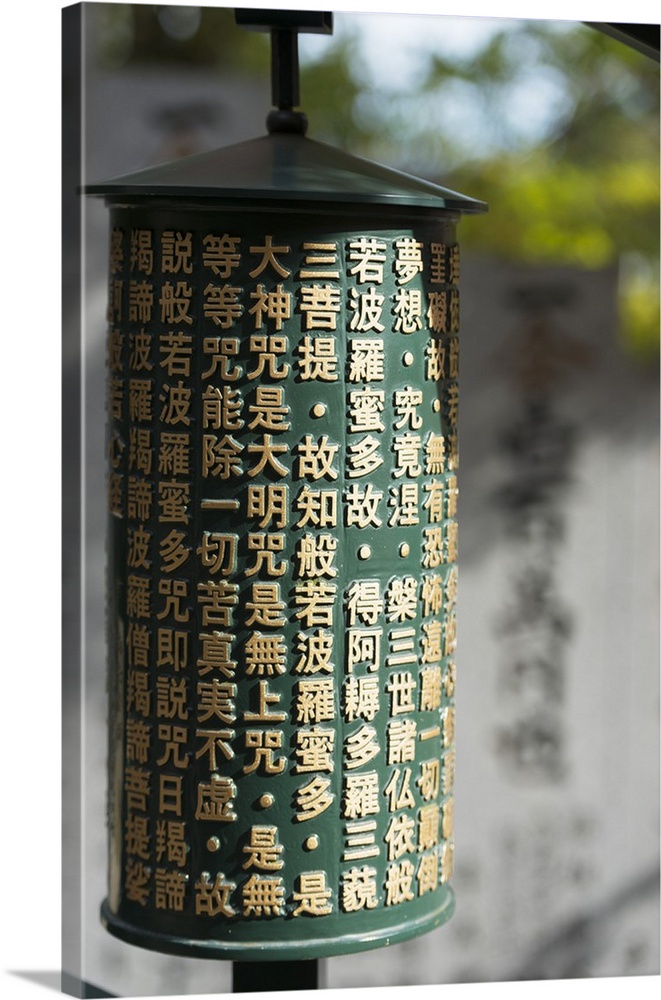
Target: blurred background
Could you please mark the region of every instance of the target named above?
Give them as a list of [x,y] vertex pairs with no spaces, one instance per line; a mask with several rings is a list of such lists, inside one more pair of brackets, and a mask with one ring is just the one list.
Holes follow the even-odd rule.
[[[409,943],[321,963],[327,988],[659,975],[659,398],[659,63],[583,23],[436,16],[335,13],[333,37],[300,36],[302,110],[309,116],[309,136],[489,202],[489,214],[461,221],[460,593],[458,638],[455,916],[447,926]],[[64,907],[65,975],[88,996],[231,992],[231,965],[158,955],[118,942],[101,928],[97,911],[105,894],[104,361],[108,219],[103,202],[89,198],[83,206],[83,282],[75,251],[76,212],[68,212],[64,190],[64,406],[83,400],[83,466],[65,449],[65,483],[83,482],[82,537],[75,503],[65,521],[64,637],[65,641],[64,731],[65,843]],[[264,134],[270,99],[268,36],[237,29],[232,8],[85,2],[80,31],[64,61],[65,173],[87,183]]]

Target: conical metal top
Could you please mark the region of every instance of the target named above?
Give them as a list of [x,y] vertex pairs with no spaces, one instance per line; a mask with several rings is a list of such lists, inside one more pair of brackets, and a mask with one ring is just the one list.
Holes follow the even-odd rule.
[[296,133],[277,132],[263,137],[158,165],[133,173],[86,186],[86,194],[105,196],[113,202],[128,196],[132,198],[208,198],[247,201],[268,201],[373,204],[453,210],[474,213],[486,211],[487,206],[481,202],[435,184],[352,155]]

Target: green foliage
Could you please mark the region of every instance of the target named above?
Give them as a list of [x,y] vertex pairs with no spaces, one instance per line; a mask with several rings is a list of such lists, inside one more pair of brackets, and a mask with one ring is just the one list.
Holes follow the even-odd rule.
[[236,26],[233,7],[177,7],[155,4],[103,4],[100,13],[103,19],[101,35],[101,59],[108,66],[154,66],[163,65],[219,67],[225,70],[247,72],[264,70],[269,58],[269,40],[265,34],[240,30]]
[[[332,56],[326,56],[324,68],[328,94],[339,94],[353,128],[352,151],[431,179],[488,202],[489,216],[462,220],[462,247],[512,260],[598,269],[623,260],[620,309],[623,344],[643,361],[659,355],[659,65],[653,60],[579,22],[494,21],[494,32],[480,50],[469,57],[429,50],[419,58],[425,69],[415,93],[399,88],[394,78],[385,93],[378,93],[361,67],[362,88],[346,85],[347,68],[357,63],[341,51],[338,77],[334,77]],[[338,128],[327,140],[341,142],[347,136]],[[338,112],[326,117],[326,128],[332,130]]]
[[543,142],[508,153],[505,149],[490,157],[465,164],[449,178],[490,203],[490,214],[487,226],[465,219],[463,226],[463,243],[513,259],[594,268],[625,260],[621,278],[620,323],[624,346],[645,362],[658,356],[659,344],[659,69],[652,60],[589,28],[580,25],[560,35],[539,24],[520,29],[518,35],[540,41],[541,69],[552,61],[555,71],[561,72],[568,99]]

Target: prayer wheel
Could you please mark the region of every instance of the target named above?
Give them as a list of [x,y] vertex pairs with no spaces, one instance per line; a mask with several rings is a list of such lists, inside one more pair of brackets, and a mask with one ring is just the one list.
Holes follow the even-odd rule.
[[[434,929],[452,913],[455,640],[458,362],[460,334],[456,225],[462,213],[484,211],[483,203],[308,139],[304,116],[279,99],[264,137],[90,186],[109,205],[108,410],[110,793],[109,893],[102,912],[108,931],[133,944],[175,954],[245,961],[318,958],[388,945]],[[282,41],[311,26],[300,21],[274,32]]]

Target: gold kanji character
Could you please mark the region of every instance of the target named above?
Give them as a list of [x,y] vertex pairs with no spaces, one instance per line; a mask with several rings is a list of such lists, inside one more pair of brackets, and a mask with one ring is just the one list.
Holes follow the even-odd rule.
[[342,873],[341,894],[341,905],[344,912],[356,912],[362,909],[372,909],[378,906],[378,891],[376,881],[376,869],[364,865],[361,869],[353,868]]
[[418,582],[414,577],[406,576],[402,578],[395,577],[390,580],[385,597],[386,616],[388,621],[403,622],[416,619],[417,614],[418,592]]
[[378,677],[374,674],[363,677],[357,677],[352,674],[346,678],[343,688],[343,716],[346,722],[351,722],[361,719],[372,722],[380,708],[380,702],[379,698],[380,692]]
[[127,630],[127,657],[129,665],[133,667],[142,667],[147,668],[149,664],[150,634],[148,626],[139,623],[129,622]]
[[158,740],[164,744],[164,749],[161,757],[156,759],[156,763],[159,767],[167,764],[180,769],[186,769],[188,765],[188,754],[182,751],[188,740],[188,729],[183,726],[175,726],[161,723],[158,727]]
[[270,470],[280,477],[288,476],[289,471],[275,456],[285,454],[289,451],[289,446],[284,442],[274,443],[271,434],[263,434],[261,443],[255,443],[247,445],[247,453],[259,456],[257,463],[247,470],[249,476],[254,477],[258,475],[268,466]]
[[248,843],[243,846],[243,852],[247,857],[242,866],[245,870],[254,867],[261,871],[278,870],[283,869],[284,861],[280,858],[284,847],[276,842],[277,832],[276,826],[251,826]]
[[306,577],[316,578],[321,577],[333,577],[337,576],[338,571],[334,564],[337,546],[337,539],[334,535],[324,534],[315,535],[307,534],[298,541],[295,556],[297,567],[297,576],[301,578]]
[[202,610],[202,626],[218,625],[224,628],[230,627],[232,623],[232,609],[238,604],[238,585],[224,580],[206,581],[197,584],[198,594],[198,604]]
[[210,283],[204,289],[203,316],[224,330],[230,329],[242,316],[244,307],[240,299],[242,288],[226,284],[221,286]]
[[315,528],[337,527],[337,490],[313,490],[305,483],[295,500],[295,507],[297,511],[301,512],[301,516],[296,523],[295,527],[304,527],[309,524]]
[[347,774],[344,778],[344,792],[342,804],[342,817],[349,819],[355,819],[378,814],[380,810],[379,797],[379,782],[378,773],[373,771],[351,775]]
[[416,876],[418,883],[418,895],[421,896],[426,892],[433,891],[438,887],[439,879],[439,859],[438,852],[435,850],[423,855],[420,859]]
[[404,389],[395,391],[394,397],[395,411],[399,419],[394,425],[394,430],[399,430],[406,426],[411,430],[418,430],[422,425],[422,418],[417,409],[423,403],[423,395],[421,390],[415,390],[410,386],[406,386]]
[[416,805],[413,793],[410,787],[412,772],[412,768],[404,768],[401,772],[399,768],[395,768],[384,790],[384,794],[389,797],[389,812],[393,813],[403,809],[412,808]]
[[200,633],[199,637],[201,645],[200,655],[197,661],[199,676],[203,676],[215,669],[224,676],[231,679],[235,676],[237,662],[231,659],[231,645],[235,636],[215,631],[208,633]]
[[339,376],[337,371],[338,361],[335,337],[315,337],[305,336],[299,344],[297,350],[299,357],[298,367],[300,376],[303,381],[314,380],[333,382],[338,380]]
[[352,673],[354,667],[363,663],[367,663],[367,670],[376,671],[380,663],[380,657],[382,633],[382,629],[349,628],[347,634],[347,672]]
[[411,861],[404,859],[403,861],[388,866],[385,885],[386,895],[385,906],[397,905],[411,900],[415,897],[412,888],[413,879],[415,872],[415,867]]
[[236,786],[231,778],[212,773],[209,782],[199,782],[197,788],[197,802],[194,816],[196,820],[226,822],[233,822],[237,819],[233,807],[236,794]]
[[257,355],[257,365],[252,371],[246,373],[248,379],[252,380],[260,377],[266,372],[270,378],[279,380],[288,377],[290,365],[285,361],[278,367],[277,358],[287,352],[287,337],[281,336],[256,334],[249,337],[249,353]]
[[183,788],[183,777],[165,774],[159,774],[159,786],[158,809],[159,813],[166,813],[171,812],[180,818],[182,814]]
[[246,601],[246,611],[249,615],[244,622],[247,629],[255,625],[273,628],[279,628],[287,623],[283,613],[285,609],[285,604],[280,595],[280,585],[276,583],[252,583],[250,592],[251,600]]
[[264,318],[273,322],[276,330],[281,332],[284,322],[291,318],[291,293],[286,291],[281,283],[273,290],[267,291],[262,283],[256,285],[256,290],[251,293],[251,298],[255,300],[255,304],[249,311],[250,315],[255,315],[255,329],[261,330],[264,324]]
[[321,278],[332,278],[339,279],[340,273],[338,266],[338,247],[336,242],[319,242],[305,241],[302,248],[306,253],[304,259],[304,266],[300,269],[298,277],[302,280]]
[[382,524],[382,520],[378,513],[378,508],[383,496],[382,491],[375,490],[373,484],[369,483],[364,488],[355,483],[348,487],[344,495],[345,507],[345,523],[347,527],[354,526],[365,528],[371,526],[379,528]]
[[231,742],[235,735],[234,730],[206,730],[198,729],[195,733],[196,738],[204,740],[202,746],[197,750],[195,755],[196,759],[201,759],[205,754],[209,756],[207,762],[210,773],[217,771],[218,753],[219,751],[226,760],[232,760],[235,755]]
[[199,879],[195,884],[195,915],[206,915],[212,917],[222,916],[231,917],[236,915],[229,902],[229,896],[236,887],[236,883],[227,881],[223,873],[217,873],[213,883],[210,880],[209,872],[202,872]]
[[[189,635],[187,631],[160,627],[157,633],[157,652],[156,667],[170,667],[177,672],[185,670],[188,664]],[[202,676],[207,670],[203,669],[199,671]],[[197,665],[202,665],[200,660]]]
[[316,775],[298,789],[295,795],[295,804],[296,808],[295,819],[299,822],[304,822],[320,815],[333,803],[334,795],[330,790],[331,786],[331,779]]
[[145,428],[129,427],[129,459],[128,466],[131,471],[135,470],[149,476],[152,470],[153,457],[152,438],[152,432]]
[[355,580],[347,590],[345,595],[348,625],[352,626],[360,622],[365,625],[374,626],[379,616],[383,611],[383,600],[380,590],[380,581],[376,579]]
[[126,757],[127,761],[136,761],[137,763],[144,764],[148,763],[151,743],[151,726],[142,720],[128,718],[126,721]]
[[346,770],[354,770],[363,766],[381,753],[377,738],[376,730],[370,725],[362,724],[359,729],[346,738],[344,745],[345,763]]
[[416,783],[420,789],[420,793],[424,801],[429,801],[438,797],[440,784],[440,762],[438,758],[433,759],[421,762],[420,769],[420,774],[416,781]]
[[296,584],[293,593],[295,606],[299,608],[295,615],[296,619],[302,621],[305,628],[312,628],[316,626],[333,626],[333,614],[336,598],[337,586],[323,580],[311,579]]
[[232,271],[238,267],[240,262],[239,246],[241,242],[240,237],[233,237],[226,233],[221,236],[210,234],[206,235],[202,241],[204,248],[202,256],[203,265],[208,268],[219,277],[224,278],[230,277]]
[[415,745],[417,733],[417,724],[414,719],[407,719],[393,720],[389,725],[387,731],[387,763],[394,764],[415,760]]
[[169,230],[163,232],[161,236],[161,265],[163,273],[192,273],[192,234],[188,232],[184,234],[178,231]]
[[159,366],[164,368],[168,377],[179,375],[189,377],[191,369],[191,359],[193,351],[193,337],[180,331],[171,331],[159,337],[159,351],[163,358]]
[[284,635],[263,635],[258,632],[251,632],[244,645],[244,653],[246,673],[249,677],[254,674],[271,676],[285,673],[287,649],[284,643]]
[[440,850],[440,873],[439,882],[445,883],[452,877],[454,866],[454,844],[451,840],[442,844]]
[[251,724],[258,723],[283,722],[287,717],[286,712],[270,712],[268,706],[271,705],[276,705],[280,703],[282,696],[279,692],[269,691],[268,684],[268,680],[260,680],[251,690],[250,695],[252,700],[252,692],[257,690],[258,698],[258,708],[257,712],[244,711],[243,716],[244,722]]
[[159,302],[161,323],[170,324],[177,324],[182,322],[188,325],[192,325],[194,320],[189,311],[192,299],[193,287],[184,281],[178,282],[174,285],[168,281],[162,287]]
[[152,317],[154,296],[153,285],[150,281],[130,279],[129,283],[128,298],[129,311],[129,321],[144,324],[151,323]]
[[217,371],[222,382],[233,382],[240,378],[243,370],[241,366],[234,364],[233,359],[239,354],[239,340],[235,337],[229,337],[207,336],[202,339],[203,353],[210,356],[210,367],[202,373],[201,379],[210,379]]
[[332,673],[334,669],[332,661],[334,635],[317,628],[316,632],[308,634],[298,633],[296,637],[296,652],[301,655],[294,667],[294,673],[314,674],[322,672]]
[[[419,705],[420,711],[433,711],[439,709],[441,705],[442,685],[442,676],[440,666],[424,667],[420,672],[420,698]],[[423,655],[423,663],[425,659]]]
[[182,911],[184,907],[185,891],[188,879],[188,874],[178,871],[159,867],[155,869],[154,876],[155,887],[154,900],[154,906],[158,909],[166,909],[174,911]]
[[253,874],[242,887],[243,911],[243,916],[265,917],[282,915],[284,904],[284,888],[281,877],[269,878]]
[[313,916],[322,916],[332,912],[332,906],[329,902],[332,894],[326,883],[326,873],[322,871],[314,871],[299,874],[298,879],[298,891],[293,892],[291,901],[298,904],[292,912],[292,916],[296,917],[303,913]]
[[415,820],[407,813],[403,812],[395,815],[391,818],[384,838],[388,848],[387,856],[389,861],[395,860],[405,853],[413,853],[415,849],[414,835],[415,829]]
[[410,672],[406,671],[392,673],[386,689],[389,692],[391,701],[390,706],[390,712],[391,716],[403,714],[414,711],[415,707],[413,699],[413,693],[417,685],[417,683]]
[[297,722],[305,724],[329,721],[335,718],[335,694],[333,678],[317,678],[313,679],[301,680],[296,684],[295,718]]
[[286,560],[281,560],[276,563],[276,554],[284,551],[285,543],[285,534],[267,533],[248,533],[248,551],[255,554],[253,564],[245,567],[244,572],[246,577],[250,577],[263,570],[266,576],[271,577],[282,576],[286,572],[287,564]]
[[297,730],[295,735],[297,763],[295,769],[296,773],[301,773],[313,771],[321,771],[332,772],[334,768],[332,753],[334,748],[335,731],[318,727],[313,727],[309,729]]
[[201,681],[197,683],[197,722],[202,723],[211,718],[216,719],[229,725],[233,724],[236,718],[235,709],[235,701],[237,689],[236,684],[229,681],[221,681],[214,677],[208,681]]
[[407,283],[423,270],[422,252],[423,244],[411,237],[403,237],[395,242],[396,257],[395,262],[395,270],[399,284]]
[[275,758],[274,751],[282,748],[283,742],[283,732],[275,730],[248,730],[245,734],[245,748],[253,750],[253,759],[243,767],[243,772],[247,774],[255,772],[262,768],[264,774],[269,775],[280,774],[284,771],[287,761],[286,757]]
[[354,312],[350,322],[350,330],[365,333],[373,330],[380,334],[384,331],[385,327],[381,320],[385,298],[373,287],[362,293],[351,287],[349,304]]
[[124,842],[126,854],[141,858],[148,861],[150,857],[150,842],[151,838],[149,830],[149,818],[129,813],[126,817],[124,828]]
[[422,292],[418,289],[411,289],[401,288],[396,291],[394,312],[396,317],[393,330],[406,334],[411,334],[418,330],[422,329]]
[[341,306],[340,298],[341,292],[339,287],[327,284],[323,285],[301,286],[300,291],[300,309],[304,317],[304,329],[308,331],[314,329],[335,330],[337,325],[337,319]]
[[422,441],[420,435],[407,432],[403,435],[395,435],[392,446],[396,456],[396,466],[393,474],[396,479],[405,476],[416,479],[422,472],[422,467],[420,463],[420,451],[422,447]]
[[212,575],[219,574],[226,577],[230,576],[236,571],[236,559],[238,535],[205,531],[202,535],[201,543],[196,552],[200,557],[200,564]]
[[351,340],[349,344],[348,361],[349,359],[348,378],[350,382],[370,382],[384,381],[384,347],[382,339],[372,338],[367,338],[362,340]]
[[150,784],[151,772],[144,768],[127,766],[124,771],[124,782],[123,786],[126,797],[126,806],[128,810],[134,810],[146,812],[148,804],[150,792]]
[[186,605],[182,605],[182,601],[188,601],[188,581],[183,579],[175,579],[166,577],[159,579],[158,588],[159,595],[165,597],[162,608],[156,615],[157,620],[162,620],[170,616],[177,622],[188,622],[190,618],[190,608]]
[[380,450],[380,443],[379,439],[369,434],[354,443],[350,444],[347,448],[347,473],[350,478],[357,478],[372,474],[382,465],[384,460]]
[[349,275],[355,275],[357,283],[362,284],[370,282],[382,283],[384,274],[384,264],[386,260],[386,244],[375,238],[363,237],[348,243],[348,260],[356,262],[349,269]]
[[438,845],[439,839],[440,809],[437,803],[432,803],[420,808],[418,815],[418,850],[422,852]]
[[339,449],[339,445],[330,443],[327,435],[323,435],[318,441],[314,441],[312,435],[308,435],[295,447],[299,457],[297,465],[297,477],[302,478],[309,477],[315,480],[326,477],[334,480],[338,478],[337,469],[333,468],[332,463]]
[[276,255],[288,254],[291,249],[288,245],[276,246],[273,245],[273,236],[269,235],[265,237],[265,242],[264,246],[250,246],[250,253],[256,255],[261,255],[261,262],[250,272],[250,277],[255,278],[270,266],[283,278],[288,277],[291,271],[277,260]]
[[446,351],[444,346],[434,339],[428,341],[425,352],[427,357],[425,376],[427,380],[434,381],[442,381],[445,377],[445,363]]
[[130,240],[130,269],[148,274],[152,274],[154,262],[154,255],[152,241],[152,232],[148,229],[131,229]]
[[145,865],[143,861],[136,861],[133,863],[128,863],[126,869],[126,876],[124,886],[127,900],[138,903],[142,906],[146,905],[151,891],[149,883],[151,878],[151,869]]
[[188,849],[185,837],[186,824],[180,821],[160,820],[156,824],[156,859],[158,863],[164,859],[183,868],[186,864]]

